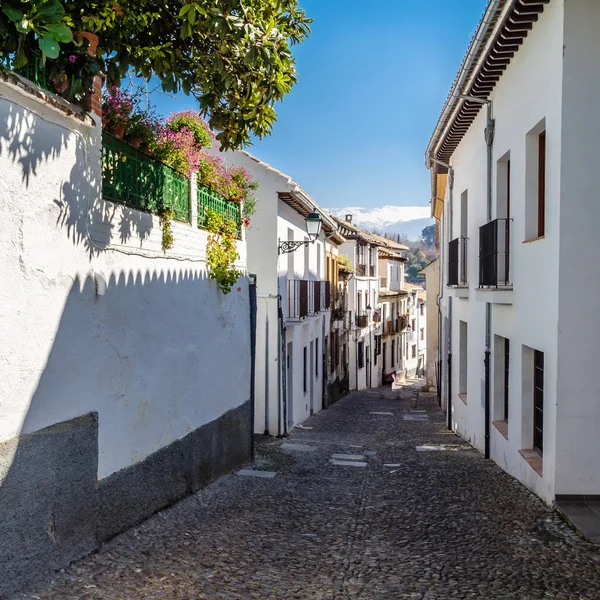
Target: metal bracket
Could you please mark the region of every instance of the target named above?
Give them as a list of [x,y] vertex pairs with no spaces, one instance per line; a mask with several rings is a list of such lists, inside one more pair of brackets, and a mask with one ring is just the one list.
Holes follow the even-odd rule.
[[279,243],[278,248],[278,254],[290,253],[296,250],[302,246],[307,246],[311,243],[308,239],[304,241],[284,241]]

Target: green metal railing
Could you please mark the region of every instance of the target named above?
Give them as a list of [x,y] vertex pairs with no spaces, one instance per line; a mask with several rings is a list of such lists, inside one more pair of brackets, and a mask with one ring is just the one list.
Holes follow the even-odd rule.
[[18,69],[13,68],[14,55],[10,55],[4,54],[0,55],[0,64],[19,75],[31,81],[37,85],[49,91],[54,92],[54,90],[47,79],[46,68],[42,65],[40,53],[35,52],[26,66]]
[[234,220],[237,224],[238,238],[241,239],[241,207],[239,203],[227,201],[221,196],[213,192],[206,186],[198,183],[198,194],[197,198],[198,204],[198,226],[206,228],[207,214],[207,210],[211,209],[218,213]]
[[164,207],[173,207],[175,220],[189,222],[191,218],[189,200],[190,184],[189,179],[164,163],[104,131],[102,139],[103,144],[102,161],[102,182],[104,198],[138,209],[157,214]]

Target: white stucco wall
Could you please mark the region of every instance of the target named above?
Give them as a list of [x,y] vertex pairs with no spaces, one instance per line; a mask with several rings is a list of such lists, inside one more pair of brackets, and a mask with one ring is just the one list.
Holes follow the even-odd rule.
[[425,268],[427,297],[426,308],[426,346],[427,350],[426,357],[426,384],[431,388],[437,388],[438,348],[438,307],[437,302],[439,291],[439,272],[440,262],[437,258]]
[[[160,248],[160,226],[158,218],[100,200],[100,128],[91,123],[84,124],[55,110],[4,82],[0,82],[0,209],[3,249],[0,269],[0,442],[95,410],[99,416],[99,479],[137,462],[250,399],[250,340],[247,279],[243,278],[227,297],[207,277],[205,261],[206,234],[191,225],[174,223],[175,247],[165,255]],[[245,246],[239,243],[241,270],[246,268]]]
[[[510,385],[510,407],[507,441],[493,426],[491,433],[491,456],[501,466],[546,500],[554,496],[556,394],[558,265],[560,200],[562,55],[563,47],[562,23],[563,7],[559,1],[548,5],[497,84],[491,96],[495,121],[495,136],[493,148],[493,218],[497,217],[496,203],[497,161],[510,151],[511,171],[511,278],[514,288],[512,305],[492,304],[492,334],[508,338],[511,344]],[[484,450],[484,407],[483,398],[485,327],[485,292],[474,293],[478,283],[478,253],[479,227],[486,223],[486,181],[485,110],[481,110],[452,157],[451,162],[455,170],[452,234],[447,234],[441,249],[442,267],[447,278],[447,243],[460,234],[460,199],[463,192],[468,190],[468,277],[470,289],[468,298],[449,298],[450,292],[446,287],[442,304],[444,317],[449,318],[448,303],[452,303],[451,328],[453,371],[452,387],[453,423],[458,432],[480,450]],[[546,205],[546,234],[544,238],[530,243],[523,243],[528,237],[525,232],[526,134],[544,119],[547,134]],[[531,448],[532,434],[526,417],[534,398],[523,397],[521,378],[522,355],[524,346],[545,352],[544,472],[541,478],[519,454],[519,449]],[[466,403],[459,399],[459,338],[460,320],[468,326],[468,374]],[[451,207],[445,202],[444,219],[449,220]],[[444,339],[448,340],[447,321],[444,321]],[[492,358],[492,390],[495,366]]]
[[600,136],[600,124],[595,107],[595,99],[600,95],[600,40],[596,29],[600,19],[600,4],[594,0],[565,2],[562,108],[562,139],[559,277],[557,435],[556,494],[600,494],[600,465],[598,450],[598,428],[600,424],[600,383],[597,376],[598,343],[600,339],[598,237],[600,229],[600,210],[597,199],[598,176],[594,158]]

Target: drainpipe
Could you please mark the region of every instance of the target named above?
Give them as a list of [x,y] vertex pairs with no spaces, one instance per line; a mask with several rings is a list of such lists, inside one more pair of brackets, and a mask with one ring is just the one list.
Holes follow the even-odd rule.
[[[491,347],[492,308],[490,302],[486,302],[485,344],[484,357],[484,401],[485,423],[485,450],[484,454],[486,459],[490,458],[491,414],[491,396],[490,398],[491,378],[490,369]],[[491,101],[469,96],[462,95],[458,97],[487,106],[486,107],[486,121],[485,138],[487,150],[487,222],[492,221],[492,167],[494,131],[495,123],[492,113],[492,105]]]
[[286,328],[281,303],[281,295],[277,295],[279,328],[278,332],[281,361],[280,367],[278,370],[279,418],[278,431],[281,436],[281,412],[283,409],[283,437],[288,437],[288,421],[287,390],[287,384],[286,369],[287,365],[286,338]]
[[265,348],[265,435],[269,435],[269,317],[268,302],[267,304],[266,314],[265,335],[265,341],[266,339]]
[[[453,430],[452,419],[452,388],[451,384],[452,370],[452,298],[448,297],[448,328],[447,335],[448,339],[447,354],[448,371],[447,376],[447,428],[452,431]],[[440,285],[440,291],[437,296],[438,314],[438,352],[440,355],[438,360],[440,375],[439,379],[442,383],[442,362],[441,355],[443,344],[443,322],[441,304],[444,294],[444,270],[445,264],[440,263],[439,267],[440,273],[439,277]],[[452,222],[453,191],[454,185],[454,170],[452,166],[430,156],[429,163],[433,162],[448,169],[448,211],[449,215],[448,220],[448,227],[451,228]],[[445,235],[445,228],[441,227],[441,239],[442,248],[445,248],[444,243]],[[438,391],[439,401],[441,405],[441,391]]]

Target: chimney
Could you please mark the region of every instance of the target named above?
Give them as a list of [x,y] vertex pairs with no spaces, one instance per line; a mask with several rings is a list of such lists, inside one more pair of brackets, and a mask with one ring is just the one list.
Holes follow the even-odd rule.
[[353,215],[351,214],[346,214],[345,217],[345,221],[351,224],[352,224],[352,219]]

